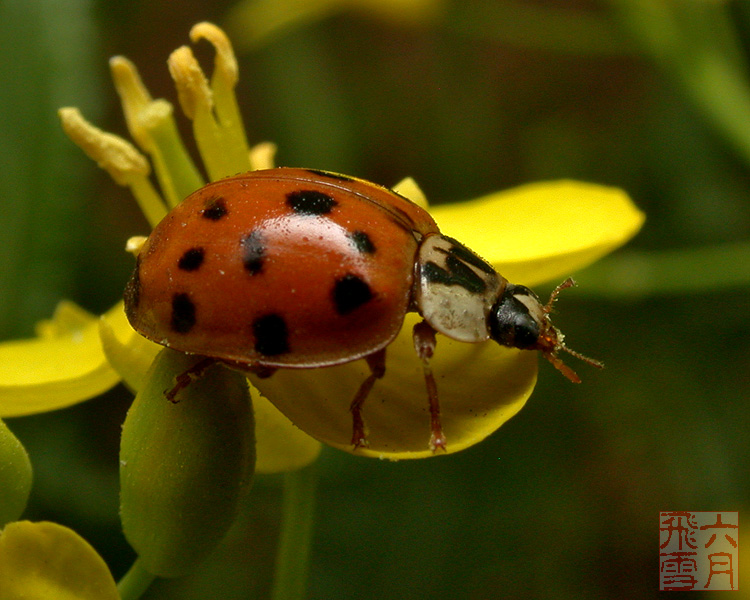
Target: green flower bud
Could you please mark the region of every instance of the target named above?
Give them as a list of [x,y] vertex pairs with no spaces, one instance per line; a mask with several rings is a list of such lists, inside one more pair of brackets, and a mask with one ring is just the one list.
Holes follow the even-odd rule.
[[8,523],[18,519],[26,507],[32,483],[32,467],[28,456],[23,446],[7,427],[4,422],[0,419],[0,530]]
[[240,504],[250,487],[255,461],[254,427],[252,407],[247,382],[244,376],[219,365],[213,365],[178,392],[175,404],[166,400],[165,391],[174,388],[175,376],[185,373],[201,359],[166,349],[158,355],[149,372],[146,384],[136,397],[124,423],[121,446],[121,517],[125,535],[151,573],[164,577],[181,576],[191,571],[220,541],[234,520]]

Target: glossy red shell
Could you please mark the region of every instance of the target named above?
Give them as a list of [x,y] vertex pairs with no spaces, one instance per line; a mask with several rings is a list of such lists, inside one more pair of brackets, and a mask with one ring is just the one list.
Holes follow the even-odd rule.
[[439,230],[427,212],[386,188],[358,179],[323,172],[300,169],[280,168],[251,172],[211,183],[190,195],[156,227],[139,253],[136,269],[125,293],[126,313],[133,327],[147,338],[175,349],[254,366],[289,367],[314,367],[344,363],[370,354],[386,346],[397,334],[410,305],[417,248],[422,237]]

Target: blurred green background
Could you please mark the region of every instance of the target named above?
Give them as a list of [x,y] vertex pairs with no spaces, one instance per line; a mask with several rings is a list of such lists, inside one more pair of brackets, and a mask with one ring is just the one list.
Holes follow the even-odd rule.
[[[148,229],[134,202],[62,135],[55,111],[61,105],[75,105],[103,129],[127,135],[107,67],[108,56],[122,54],[135,61],[154,96],[176,100],[165,62],[196,21],[210,20],[228,28],[242,69],[238,92],[251,142],[271,140],[279,144],[278,164],[342,171],[389,185],[410,174],[434,203],[466,199],[526,182],[565,177],[621,186],[649,216],[633,243],[595,267],[575,275],[581,286],[560,300],[558,322],[576,349],[607,363],[602,373],[576,365],[585,383],[573,387],[545,363],[538,388],[524,410],[484,443],[459,454],[432,460],[392,463],[359,458],[327,448],[321,460],[309,593],[311,599],[352,598],[648,598],[658,596],[658,512],[668,510],[739,511],[742,525],[749,501],[750,338],[750,76],[748,70],[750,3],[691,0],[443,0],[406,0],[246,3],[248,21],[241,20],[236,2],[210,0],[4,0],[0,5],[0,196],[0,339],[31,336],[35,321],[50,316],[59,298],[69,298],[97,313],[116,302],[133,265],[123,243]],[[77,530],[101,552],[119,578],[134,558],[118,528],[118,436],[131,396],[119,387],[99,399],[56,413],[9,421],[34,461],[35,484],[26,518],[58,521]],[[215,559],[189,579],[158,582],[145,598],[267,598],[280,516],[281,477],[258,477],[248,507]],[[273,27],[278,17],[292,15],[287,5],[299,7],[299,20]],[[750,571],[742,567],[740,588],[748,589]]]

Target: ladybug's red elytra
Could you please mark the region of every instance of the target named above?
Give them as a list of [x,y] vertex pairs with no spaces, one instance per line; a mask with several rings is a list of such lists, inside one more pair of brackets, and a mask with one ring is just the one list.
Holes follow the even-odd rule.
[[[125,312],[134,329],[150,340],[179,351],[205,356],[196,371],[215,361],[268,377],[278,368],[319,368],[365,358],[371,371],[352,401],[354,447],[367,445],[362,410],[369,391],[385,371],[385,350],[397,335],[408,312],[417,312],[424,318],[413,330],[415,349],[423,365],[431,418],[431,449],[445,448],[437,390],[430,366],[438,332],[459,341],[476,343],[493,340],[504,346],[538,351],[569,379],[579,383],[579,377],[557,357],[561,349],[597,367],[601,364],[569,350],[548,317],[557,292],[574,284],[570,279],[558,286],[545,306],[529,288],[509,283],[493,267],[456,240],[441,234],[436,223],[425,210],[393,191],[364,180],[318,170],[279,168],[250,172],[213,182],[189,195],[158,224],[140,250],[133,275],[125,291]],[[171,400],[190,380],[190,374],[182,375],[168,395]]]

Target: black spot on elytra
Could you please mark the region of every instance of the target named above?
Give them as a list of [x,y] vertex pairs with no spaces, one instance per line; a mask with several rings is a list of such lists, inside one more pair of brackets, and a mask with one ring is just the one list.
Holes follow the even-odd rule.
[[138,307],[140,300],[141,285],[140,276],[140,267],[141,261],[139,256],[136,260],[136,265],[133,273],[126,287],[124,294],[125,305],[128,310],[132,310]]
[[336,281],[332,294],[335,307],[338,314],[343,315],[349,314],[356,309],[370,301],[374,295],[369,285],[363,279],[356,275],[352,274],[347,274]]
[[257,352],[265,356],[273,356],[289,352],[288,330],[285,320],[280,315],[274,314],[270,314],[257,318],[252,324],[253,334],[255,339],[255,343],[254,347]]
[[300,190],[287,194],[287,203],[295,213],[299,214],[316,216],[329,214],[338,203],[334,198],[322,192],[315,190]]
[[204,249],[199,247],[188,249],[184,254],[183,254],[178,263],[178,269],[185,271],[194,271],[200,268],[203,262],[205,253]]
[[206,219],[214,221],[218,221],[227,215],[228,211],[225,200],[220,196],[212,196],[204,202],[204,207],[200,212],[201,216]]
[[366,232],[358,230],[348,233],[348,236],[353,243],[358,252],[365,254],[373,254],[376,249],[372,241]]
[[253,231],[241,238],[241,254],[244,267],[251,274],[257,274],[262,271],[266,249],[263,242],[261,231]]
[[183,334],[189,332],[196,323],[196,313],[195,306],[186,293],[178,293],[173,296],[172,305],[172,311],[171,328],[174,332]]
[[326,171],[322,170],[311,169],[307,169],[308,172],[313,174],[319,176],[335,180],[348,182],[353,181],[353,178],[340,174]]

